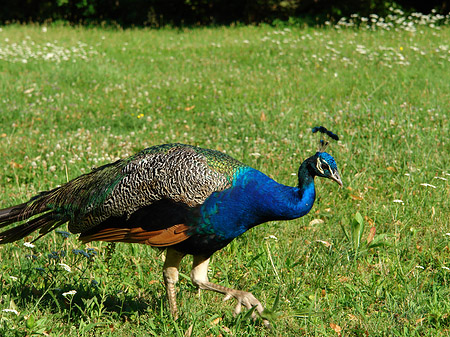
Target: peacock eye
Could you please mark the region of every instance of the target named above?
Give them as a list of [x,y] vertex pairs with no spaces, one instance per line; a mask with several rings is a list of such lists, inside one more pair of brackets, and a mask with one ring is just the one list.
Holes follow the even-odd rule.
[[321,164],[321,167],[323,171],[328,170],[328,165],[326,164]]

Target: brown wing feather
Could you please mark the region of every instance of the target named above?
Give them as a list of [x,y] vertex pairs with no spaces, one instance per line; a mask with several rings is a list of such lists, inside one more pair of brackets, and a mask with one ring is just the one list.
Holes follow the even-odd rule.
[[159,230],[151,231],[146,230],[140,227],[136,228],[105,228],[95,233],[84,235],[83,234],[78,238],[84,243],[95,241],[120,242],[147,244],[151,246],[160,247],[165,247],[177,244],[189,238],[190,237],[189,230],[192,228],[184,224],[177,224],[168,228]]

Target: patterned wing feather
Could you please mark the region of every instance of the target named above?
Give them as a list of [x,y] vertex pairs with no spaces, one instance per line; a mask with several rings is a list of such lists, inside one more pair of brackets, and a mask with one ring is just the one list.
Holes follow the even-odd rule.
[[244,165],[219,151],[206,150],[191,146],[179,144],[166,144],[146,149],[124,161],[119,174],[120,178],[114,185],[110,192],[101,204],[95,204],[92,209],[82,221],[70,222],[69,229],[73,232],[83,232],[111,217],[121,217],[125,215],[127,219],[138,210],[161,200],[169,200],[173,203],[183,204],[189,207],[195,207],[203,203],[205,199],[215,191],[219,191],[231,186],[233,175],[237,168]]

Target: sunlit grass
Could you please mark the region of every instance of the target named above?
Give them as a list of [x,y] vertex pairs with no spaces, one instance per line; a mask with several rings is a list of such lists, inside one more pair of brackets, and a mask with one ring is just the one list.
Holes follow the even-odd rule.
[[[329,149],[338,162],[345,188],[318,179],[316,204],[310,214],[296,221],[271,223],[255,228],[212,257],[210,277],[213,282],[251,291],[270,309],[281,291],[273,331],[264,330],[262,322],[232,317],[232,301],[223,304],[221,295],[205,292],[198,296],[188,277],[191,260],[183,262],[178,297],[182,317],[176,322],[170,318],[161,274],[163,257],[150,247],[119,244],[109,260],[105,243],[80,244],[74,235],[67,238],[63,233],[51,233],[28,248],[20,242],[0,247],[0,335],[17,336],[36,334],[67,335],[127,335],[183,336],[191,328],[192,336],[241,335],[261,336],[338,335],[362,336],[369,335],[448,335],[450,327],[449,272],[449,162],[450,30],[442,21],[420,17],[383,26],[377,17],[372,26],[353,27],[365,21],[354,17],[335,26],[318,29],[286,27],[240,27],[205,29],[125,30],[72,28],[59,26],[4,26],[0,32],[0,208],[22,202],[40,191],[50,189],[95,167],[127,156],[146,147],[167,142],[183,142],[221,150],[287,184],[294,185],[299,164],[316,150],[318,140],[310,133],[311,126],[324,125],[342,138]],[[354,222],[356,212],[361,213],[364,227]],[[377,237],[383,245],[369,248]]]

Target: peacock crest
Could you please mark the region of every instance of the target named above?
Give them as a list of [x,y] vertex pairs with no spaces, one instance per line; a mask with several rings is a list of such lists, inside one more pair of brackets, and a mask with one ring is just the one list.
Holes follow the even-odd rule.
[[[334,140],[338,141],[339,139],[339,137],[334,133],[326,129],[326,128],[322,126],[312,127],[312,133],[314,133],[318,132],[328,136],[329,137]],[[326,149],[329,144],[329,142],[323,139],[320,139],[319,143],[319,147],[318,152],[325,152]]]

